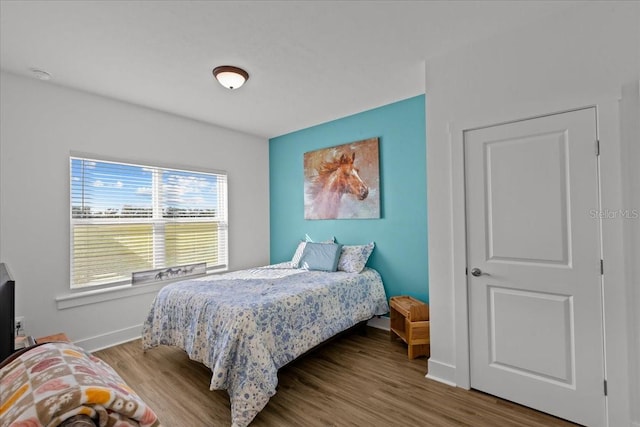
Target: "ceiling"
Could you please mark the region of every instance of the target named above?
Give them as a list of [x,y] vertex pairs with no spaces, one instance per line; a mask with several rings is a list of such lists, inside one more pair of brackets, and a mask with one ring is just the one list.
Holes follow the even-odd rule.
[[[580,6],[582,2],[538,1],[378,1],[374,2],[246,1],[228,2],[194,1],[0,1],[0,65],[3,70],[29,76],[29,67],[45,70],[53,76],[51,82],[265,137],[273,137],[423,93],[425,84],[424,61],[453,49]],[[250,72],[250,80],[240,89],[231,92],[216,83],[210,71],[217,65],[237,65]]]

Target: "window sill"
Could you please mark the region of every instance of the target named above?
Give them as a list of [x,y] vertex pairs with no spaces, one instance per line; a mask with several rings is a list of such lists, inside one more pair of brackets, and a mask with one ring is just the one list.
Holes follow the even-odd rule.
[[61,310],[108,301],[140,295],[159,292],[158,291],[163,287],[169,284],[183,280],[193,279],[209,275],[227,272],[229,268],[223,268],[211,271],[203,275],[195,275],[191,277],[185,277],[146,284],[137,284],[135,285],[127,284],[98,289],[76,292],[69,294],[60,296],[55,298],[57,309]]
[[145,294],[154,293],[158,291],[170,282],[167,281],[134,286],[129,284],[94,290],[83,291],[56,297],[57,310],[61,310],[123,298],[127,298],[133,296]]

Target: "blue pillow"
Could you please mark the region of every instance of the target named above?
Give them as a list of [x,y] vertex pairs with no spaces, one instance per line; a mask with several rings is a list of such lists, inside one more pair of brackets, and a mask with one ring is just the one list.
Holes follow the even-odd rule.
[[[292,268],[300,268],[300,259],[304,250],[306,243],[314,241],[307,235],[305,237],[305,241],[301,241],[298,246],[292,258]],[[335,237],[331,237],[331,238],[324,241],[320,243],[335,243]]]
[[342,245],[338,244],[324,243],[317,243],[307,242],[304,248],[299,264],[300,268],[311,270],[316,270],[334,272],[337,270],[338,261],[341,253]]

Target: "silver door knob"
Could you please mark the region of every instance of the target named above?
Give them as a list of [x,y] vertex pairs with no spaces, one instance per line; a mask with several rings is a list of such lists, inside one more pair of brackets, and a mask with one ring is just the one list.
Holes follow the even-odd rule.
[[479,268],[472,268],[471,270],[471,274],[476,277],[478,277],[482,275],[488,275],[487,273],[483,273]]

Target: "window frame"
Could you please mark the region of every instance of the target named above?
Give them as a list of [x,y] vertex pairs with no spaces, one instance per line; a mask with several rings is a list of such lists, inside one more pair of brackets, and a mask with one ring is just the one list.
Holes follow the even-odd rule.
[[[217,223],[217,233],[223,237],[218,242],[219,263],[212,266],[207,265],[206,275],[229,271],[229,237],[228,188],[228,175],[226,171],[183,165],[150,164],[146,161],[124,160],[86,153],[70,152],[68,159],[69,163],[69,250],[69,289],[72,295],[62,296],[56,299],[59,304],[77,295],[81,297],[100,295],[105,292],[125,290],[134,287],[143,287],[154,289],[158,283],[162,285],[184,279],[180,278],[168,279],[161,282],[143,284],[132,284],[131,276],[123,280],[115,280],[103,283],[78,285],[74,285],[74,231],[76,225],[117,225],[128,224],[151,225],[154,229],[158,226],[164,227],[173,224],[212,222]],[[159,172],[160,182],[154,178],[152,201],[153,207],[151,217],[73,218],[73,175],[72,164],[73,160],[100,162],[152,169],[155,176]],[[158,198],[156,193],[162,185],[162,172],[172,172],[214,175],[224,177],[224,181],[219,190],[217,205],[220,215],[213,217],[173,217],[168,219],[162,215],[162,203],[158,204]],[[157,233],[151,232],[152,240],[156,239],[152,236]],[[165,268],[172,267],[167,265],[159,268]],[[156,250],[154,242],[152,251]]]

